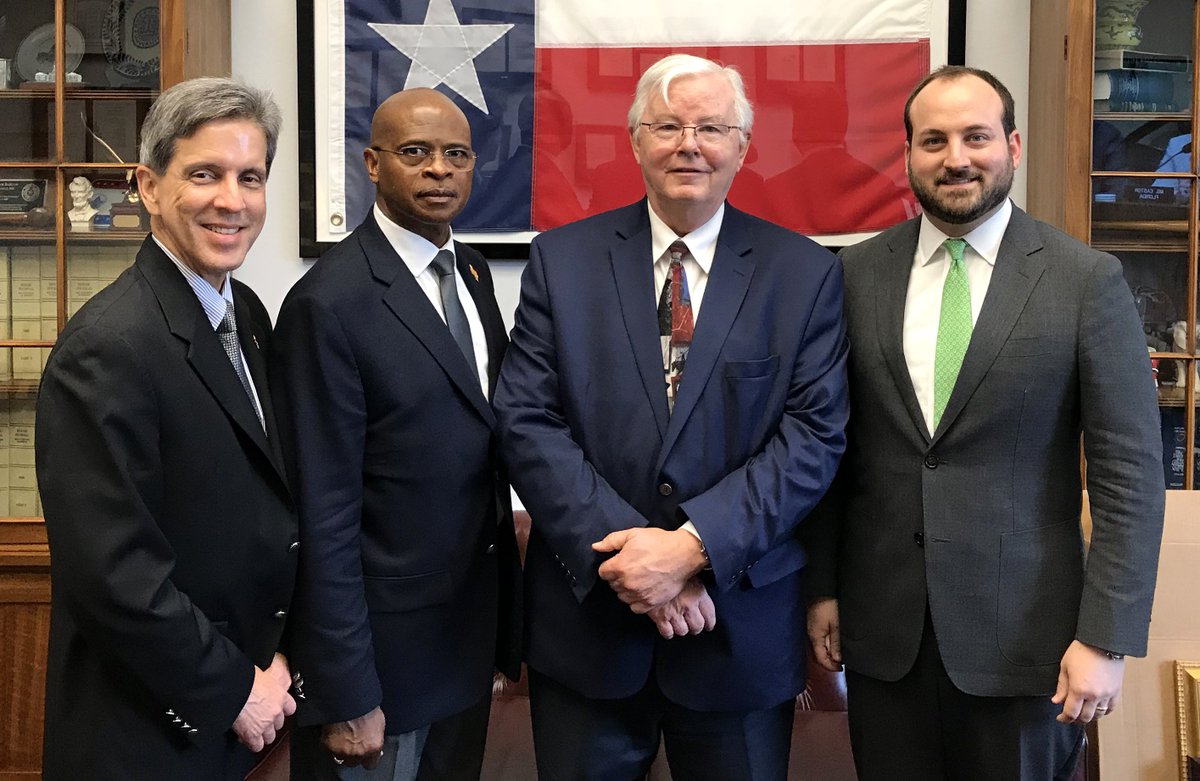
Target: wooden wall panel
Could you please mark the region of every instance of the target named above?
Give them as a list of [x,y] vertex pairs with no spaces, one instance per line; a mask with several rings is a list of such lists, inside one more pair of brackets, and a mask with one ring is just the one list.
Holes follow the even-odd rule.
[[48,575],[44,569],[25,569],[0,570],[0,780],[40,778],[46,657],[50,612]]

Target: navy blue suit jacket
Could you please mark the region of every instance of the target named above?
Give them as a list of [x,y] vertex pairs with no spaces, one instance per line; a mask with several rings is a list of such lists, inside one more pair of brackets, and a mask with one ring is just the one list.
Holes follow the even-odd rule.
[[[843,450],[847,405],[841,269],[833,256],[810,240],[727,206],[683,381],[673,412],[668,411],[658,334],[648,207],[645,201],[544,233],[533,241],[510,347],[495,396],[505,459],[533,521],[526,563],[528,660],[532,667],[591,698],[625,697],[637,692],[653,673],[670,700],[697,710],[760,709],[798,694],[804,683],[805,603],[800,584],[804,557],[796,528],[829,485]],[[695,524],[713,564],[703,577],[718,611],[714,632],[662,641],[648,616],[635,615],[596,574],[601,559],[589,546],[612,531],[643,526],[677,529],[688,518]]]
[[[301,550],[295,609],[290,629],[291,663],[304,679],[305,700],[299,705],[301,723],[331,723],[351,719],[382,705],[389,735],[409,731],[470,707],[489,693],[495,664],[515,678],[519,670],[518,626],[511,621],[520,576],[506,482],[500,467],[494,417],[474,372],[425,294],[370,215],[364,223],[325,256],[293,287],[282,306],[272,352],[272,380],[300,504]],[[507,342],[487,265],[477,252],[456,244],[457,264],[485,327],[493,385]]]

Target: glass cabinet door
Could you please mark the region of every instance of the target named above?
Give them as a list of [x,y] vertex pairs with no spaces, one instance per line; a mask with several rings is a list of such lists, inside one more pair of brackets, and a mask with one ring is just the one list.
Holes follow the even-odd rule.
[[1091,163],[1091,244],[1116,255],[1121,261],[1140,316],[1156,381],[1162,428],[1164,477],[1168,488],[1200,488],[1196,452],[1196,384],[1197,198],[1197,156],[1193,148],[1195,71],[1193,59],[1194,0],[1096,0]]

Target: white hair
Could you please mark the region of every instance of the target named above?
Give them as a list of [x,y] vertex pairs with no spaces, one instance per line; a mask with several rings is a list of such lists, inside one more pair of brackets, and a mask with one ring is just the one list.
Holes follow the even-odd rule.
[[709,74],[721,74],[726,78],[734,94],[734,105],[735,121],[744,136],[749,136],[753,120],[753,109],[746,95],[742,77],[734,66],[722,66],[710,60],[686,54],[672,54],[657,61],[646,70],[639,79],[627,118],[629,131],[636,136],[639,130],[641,118],[653,95],[659,93],[669,107],[668,91],[671,83],[676,78]]

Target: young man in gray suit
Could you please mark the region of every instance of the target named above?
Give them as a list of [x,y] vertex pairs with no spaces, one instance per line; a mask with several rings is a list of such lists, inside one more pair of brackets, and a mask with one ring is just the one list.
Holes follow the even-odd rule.
[[[1162,524],[1164,488],[1155,393],[1140,323],[1118,261],[1033,220],[1007,199],[1022,152],[1010,93],[991,74],[975,69],[946,66],[917,84],[905,108],[907,172],[924,214],[844,252],[852,417],[847,452],[834,487],[811,520],[809,634],[818,662],[831,669],[847,666],[851,738],[861,779],[1055,779],[1069,777],[1078,758],[1084,724],[1115,709],[1120,695],[1124,654],[1144,655]],[[1093,526],[1086,557],[1081,537],[1079,445],[1082,437]]]

